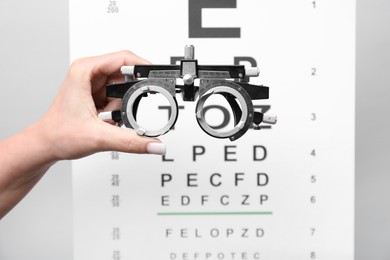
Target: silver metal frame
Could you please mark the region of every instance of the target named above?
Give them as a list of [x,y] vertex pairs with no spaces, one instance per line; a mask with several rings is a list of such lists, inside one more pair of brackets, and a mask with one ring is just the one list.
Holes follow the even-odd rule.
[[[249,128],[253,122],[253,115],[254,111],[250,96],[248,94],[241,86],[231,81],[223,80],[201,80],[200,90],[200,96],[198,102],[196,106],[196,118],[201,128],[208,134],[214,137],[219,138],[228,138],[232,141],[242,136]],[[211,95],[216,94],[223,94],[225,93],[230,94],[234,96],[239,103],[241,107],[242,113],[240,119],[233,129],[229,131],[223,132],[216,131],[208,125],[205,119],[204,112],[203,108],[206,101]]]
[[[129,89],[123,98],[122,107],[122,119],[125,125],[126,126],[135,130],[137,133],[139,135],[151,137],[156,137],[164,134],[170,130],[174,126],[178,116],[178,107],[177,102],[174,96],[175,90],[175,86],[173,80],[165,79],[161,80],[150,79],[141,81],[134,85],[133,88]],[[147,130],[144,128],[137,122],[133,113],[134,105],[137,98],[141,96],[145,93],[153,93],[161,93],[169,102],[171,109],[171,114],[166,125],[161,128],[157,130]]]

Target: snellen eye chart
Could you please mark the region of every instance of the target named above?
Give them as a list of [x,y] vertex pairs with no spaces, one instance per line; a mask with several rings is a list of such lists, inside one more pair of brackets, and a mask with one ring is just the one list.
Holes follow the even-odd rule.
[[[168,146],[166,155],[141,155],[112,152],[103,152],[73,162],[74,224],[74,259],[119,260],[211,260],[354,259],[354,180],[355,96],[355,24],[356,4],[354,0],[283,0],[277,1],[255,0],[146,0],[142,1],[124,0],[70,0],[70,60],[122,50],[129,50],[155,64],[175,64],[182,56],[186,45],[195,45],[195,57],[200,64],[223,65],[241,65],[260,68],[260,76],[252,79],[251,84],[269,86],[269,99],[254,101],[255,107],[265,113],[278,115],[278,122],[274,125],[262,125],[261,129],[250,128],[239,140],[218,139],[208,135],[197,124],[195,112],[196,102],[185,102],[178,96],[179,115],[173,130],[158,138]],[[152,95],[142,99],[136,118],[151,126],[169,118],[170,108],[164,97]],[[216,130],[235,121],[228,105],[217,99],[208,104],[206,119]]]

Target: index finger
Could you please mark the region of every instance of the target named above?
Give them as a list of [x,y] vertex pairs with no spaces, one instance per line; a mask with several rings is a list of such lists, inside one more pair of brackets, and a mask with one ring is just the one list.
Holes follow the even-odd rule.
[[138,56],[130,51],[118,51],[120,52],[111,53],[93,57],[87,59],[88,65],[86,65],[90,68],[89,75],[89,79],[91,83],[91,91],[92,93],[96,92],[105,87],[108,82],[108,78],[118,78],[120,75],[120,68],[123,66],[129,66],[139,64],[149,64],[150,62]]
[[122,51],[106,54],[99,56],[92,57],[90,61],[93,63],[91,71],[91,77],[102,76],[108,77],[108,76],[119,73],[120,68],[123,66],[130,66],[138,64],[147,64],[151,63],[130,51],[125,50]]

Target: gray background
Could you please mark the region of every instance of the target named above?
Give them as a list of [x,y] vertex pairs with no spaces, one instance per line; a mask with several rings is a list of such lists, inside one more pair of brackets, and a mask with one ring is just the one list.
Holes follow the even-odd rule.
[[[390,120],[387,112],[390,111],[390,102],[386,102],[390,95],[390,28],[390,0],[357,0],[357,63],[356,132],[356,202],[355,259],[390,259],[390,187],[390,168],[386,161],[390,159],[388,149],[390,145],[389,136]],[[41,116],[49,106],[65,76],[69,64],[68,7],[67,1],[51,0],[30,1],[26,0],[0,0],[0,119],[0,140],[21,130]],[[71,168],[70,162],[61,162],[54,166],[42,180],[0,223],[0,260],[7,260],[44,260],[52,259],[61,260],[72,260],[72,213]],[[343,112],[340,107],[341,117]]]

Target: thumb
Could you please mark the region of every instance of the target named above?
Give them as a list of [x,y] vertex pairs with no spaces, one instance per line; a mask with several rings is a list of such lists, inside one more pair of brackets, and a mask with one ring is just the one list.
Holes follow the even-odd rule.
[[111,125],[107,123],[102,122],[103,124],[101,135],[102,140],[102,147],[104,150],[125,152],[129,153],[146,154],[151,154],[164,155],[166,152],[166,146],[159,139],[155,138],[148,138],[139,136],[136,132],[128,128],[123,128]]

